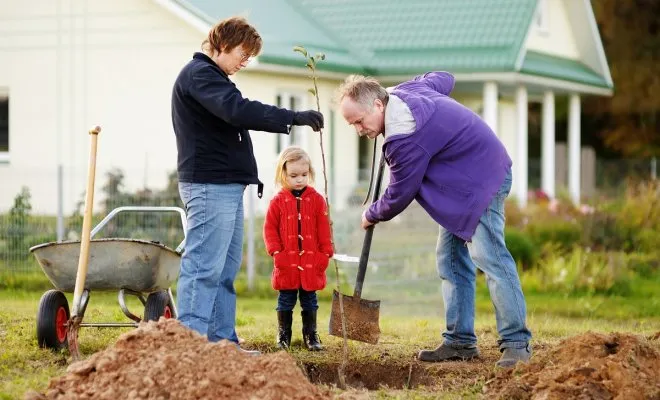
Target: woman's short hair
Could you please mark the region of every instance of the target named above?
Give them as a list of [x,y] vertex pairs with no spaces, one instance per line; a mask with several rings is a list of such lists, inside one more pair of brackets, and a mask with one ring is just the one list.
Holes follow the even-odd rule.
[[207,37],[202,44],[202,49],[207,50],[213,50],[226,53],[231,51],[238,46],[242,46],[243,50],[250,56],[255,56],[259,54],[262,48],[262,38],[254,27],[248,23],[246,19],[242,17],[231,17],[220,21],[210,29]]

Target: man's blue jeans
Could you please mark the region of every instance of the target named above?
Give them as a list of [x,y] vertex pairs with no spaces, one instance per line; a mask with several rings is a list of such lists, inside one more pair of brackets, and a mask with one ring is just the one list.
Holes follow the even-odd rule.
[[235,331],[236,297],[234,281],[239,270],[242,257],[244,216],[243,211],[243,194],[246,186],[242,184],[203,184],[180,182],[179,191],[187,213],[187,228],[185,244],[177,290],[177,302],[179,317],[182,324],[208,337],[213,342],[225,339],[238,343],[238,339]]
[[476,266],[484,272],[491,299],[495,308],[497,329],[500,337],[498,342],[500,349],[509,348],[525,348],[531,338],[531,334],[526,325],[526,306],[515,262],[505,244],[504,235],[505,218],[504,211],[504,202],[511,189],[511,171],[481,218],[471,243],[467,243],[441,227],[437,247],[437,263],[439,274],[442,279],[442,289],[445,306],[446,330],[443,334],[445,344],[454,345],[475,345],[477,340],[474,330],[476,281]]

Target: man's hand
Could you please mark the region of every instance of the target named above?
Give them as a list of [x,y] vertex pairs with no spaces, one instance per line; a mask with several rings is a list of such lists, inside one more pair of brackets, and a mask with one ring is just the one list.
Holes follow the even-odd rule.
[[366,215],[366,211],[364,211],[361,218],[361,226],[363,229],[367,229],[370,226],[375,224],[367,220]]
[[322,114],[316,111],[312,110],[307,111],[295,112],[293,119],[293,125],[302,126],[304,125],[309,126],[315,131],[320,131],[320,129],[324,127],[324,118]]

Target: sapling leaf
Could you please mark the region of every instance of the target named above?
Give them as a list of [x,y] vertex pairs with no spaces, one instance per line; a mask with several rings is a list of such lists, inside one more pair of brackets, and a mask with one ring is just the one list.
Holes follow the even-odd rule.
[[308,55],[308,54],[305,48],[301,46],[295,46],[293,49],[293,51],[301,53],[303,56],[307,57]]

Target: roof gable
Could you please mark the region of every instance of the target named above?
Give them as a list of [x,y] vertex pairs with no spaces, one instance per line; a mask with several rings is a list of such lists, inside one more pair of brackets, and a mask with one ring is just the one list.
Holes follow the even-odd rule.
[[545,25],[542,29],[537,26],[535,19],[530,23],[528,37],[521,49],[521,53],[515,70],[520,72],[574,81],[606,88],[612,88],[612,81],[592,8],[589,0],[539,0],[537,12],[544,12]]

